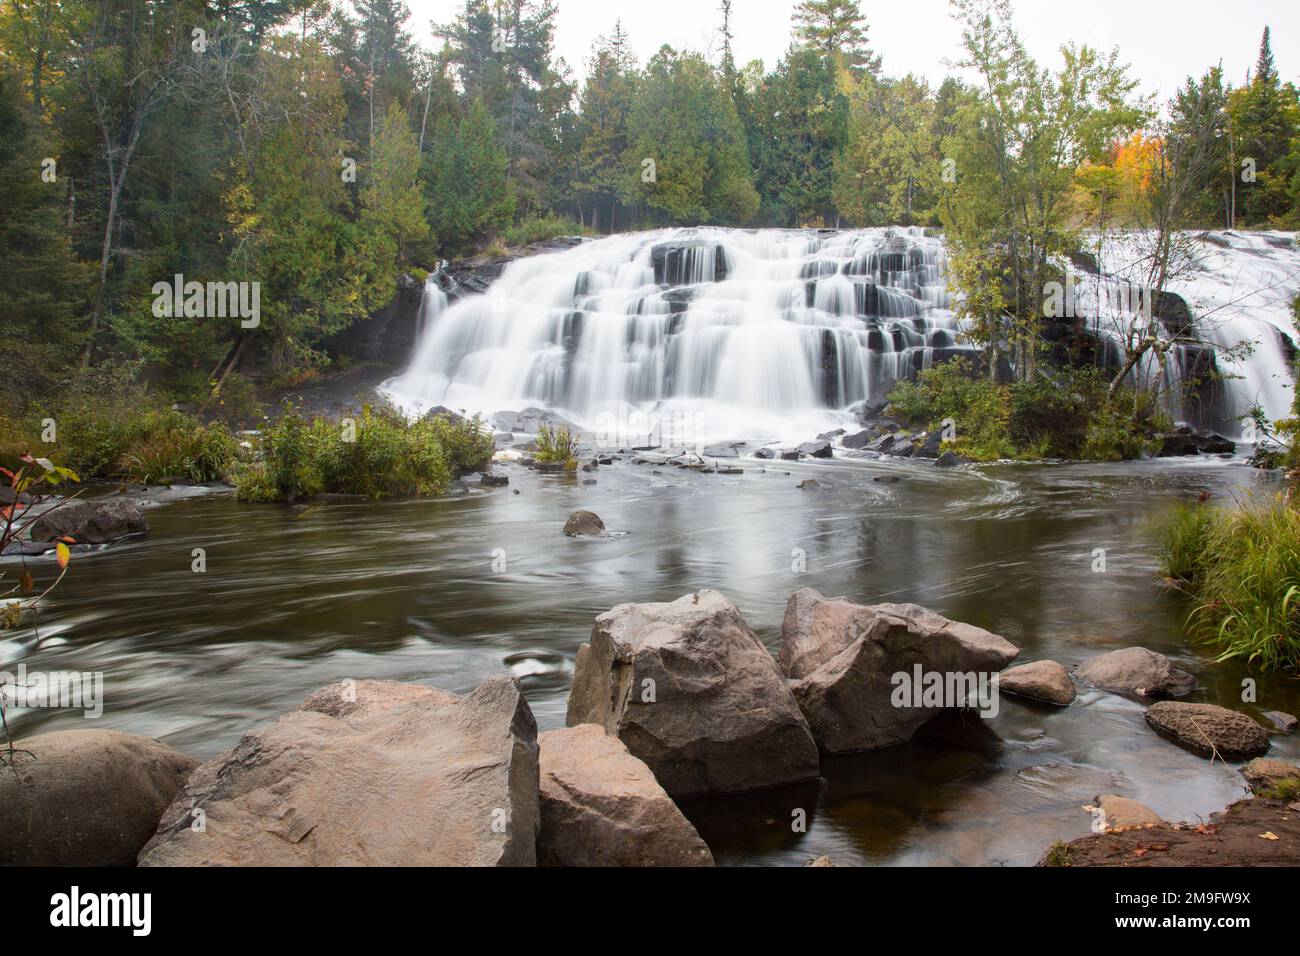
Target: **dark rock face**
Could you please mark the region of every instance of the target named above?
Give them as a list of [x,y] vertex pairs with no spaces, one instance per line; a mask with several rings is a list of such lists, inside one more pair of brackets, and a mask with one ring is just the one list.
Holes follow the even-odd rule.
[[731,602],[717,591],[705,590],[670,603],[622,604],[596,618],[590,642],[579,649],[567,716],[568,726],[594,722],[623,741],[631,753],[646,763],[665,790],[674,797],[763,789],[815,778],[819,770],[817,749],[806,722],[770,654]]
[[754,458],[766,460],[770,460],[774,458],[776,453],[772,449],[766,448],[761,448],[754,452]]
[[899,706],[896,700],[896,674],[912,675],[918,666],[926,673],[990,675],[999,671],[1018,655],[1019,649],[999,636],[974,626],[950,620],[921,607],[908,604],[857,605],[842,598],[829,599],[812,589],[803,589],[790,596],[784,617],[778,662],[821,750],[832,753],[873,750],[908,741],[923,725],[943,712],[943,707]]
[[1103,690],[1153,699],[1182,697],[1192,692],[1198,684],[1191,674],[1172,665],[1167,656],[1139,647],[1132,647],[1097,656],[1075,667],[1075,675],[1085,683]]
[[103,544],[131,535],[148,534],[149,526],[140,507],[135,501],[120,497],[91,500],[76,500],[66,503],[34,520],[31,527],[32,541],[51,542],[67,536],[74,538],[78,543]]
[[728,274],[725,252],[722,247],[708,242],[685,240],[656,244],[651,251],[651,259],[656,284],[671,286],[686,286],[701,281],[723,281]]
[[1266,730],[1248,716],[1212,704],[1162,701],[1148,709],[1145,716],[1148,723],[1158,731],[1202,755],[1208,757],[1214,754],[1227,759],[1242,759],[1261,755],[1269,749],[1269,738]]
[[579,510],[569,516],[564,527],[564,533],[569,537],[584,536],[596,536],[605,531],[605,525],[600,517],[591,511]]
[[[311,695],[301,707],[244,736],[235,748],[198,768],[159,824],[157,833],[140,854],[139,865],[332,866],[534,866],[540,819],[537,734],[533,715],[512,680],[497,677],[462,697],[424,686],[368,680],[331,685]],[[204,831],[192,828],[194,807],[204,810]]]
[[869,442],[873,441],[873,432],[870,430],[864,430],[853,434],[846,435],[842,438],[841,443],[845,448],[857,450],[865,449]]
[[829,441],[823,440],[818,441],[807,442],[800,445],[797,450],[800,454],[818,458],[831,458],[833,455],[832,447]]
[[0,774],[0,866],[134,866],[137,855],[153,835],[159,821],[199,762],[152,739],[113,731],[81,730],[50,733],[20,741],[15,746],[31,752],[36,759],[20,754]]
[[372,314],[368,321],[356,322],[343,331],[327,339],[325,345],[330,353],[337,356],[349,356],[371,362],[382,362],[396,366],[408,360],[414,347],[418,333],[418,322],[423,296],[423,284],[412,276],[404,274],[398,277],[396,294],[389,305]]
[[1209,454],[1230,454],[1236,451],[1235,443],[1223,436],[1212,432],[1196,432],[1184,426],[1172,434],[1164,437],[1159,457],[1171,457],[1193,455],[1200,453]]
[[540,735],[540,778],[541,826],[538,838],[538,863],[542,866],[712,866],[714,861],[708,847],[655,778],[647,765],[630,753],[624,743],[594,724],[582,724]]

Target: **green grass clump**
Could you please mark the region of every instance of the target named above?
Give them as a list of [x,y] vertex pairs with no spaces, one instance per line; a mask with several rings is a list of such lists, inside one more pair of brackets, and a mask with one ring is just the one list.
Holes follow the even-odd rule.
[[1273,799],[1291,801],[1300,800],[1300,778],[1290,777],[1279,780],[1272,785],[1257,791],[1257,796]]
[[1041,861],[1041,865],[1045,867],[1071,867],[1071,848],[1066,842],[1057,840],[1049,849]]
[[171,478],[182,478],[198,484],[224,477],[236,460],[238,447],[235,437],[225,425],[218,422],[207,425],[184,424],[152,432],[133,443],[120,460],[118,472],[135,481],[149,483]]
[[578,439],[565,427],[552,428],[548,425],[543,425],[539,428],[536,441],[537,449],[535,459],[540,462],[549,463],[560,462],[564,464],[566,471],[576,471],[577,465]]
[[1248,501],[1233,509],[1204,504],[1177,510],[1163,528],[1161,539],[1162,568],[1167,576],[1178,581],[1197,603],[1188,617],[1188,627],[1196,638],[1219,648],[1218,660],[1239,658],[1265,670],[1300,667],[1300,513],[1280,495],[1265,501]]
[[320,493],[353,494],[376,498],[395,496],[422,496],[442,494],[458,475],[488,467],[494,448],[492,437],[475,421],[430,416],[411,423],[393,409],[365,407],[358,418],[333,421],[321,418],[307,421],[291,408],[264,434],[260,457],[236,470],[237,498],[242,501],[261,502],[307,498]]
[[551,215],[549,216],[533,216],[505,229],[502,236],[504,243],[511,247],[518,247],[563,236],[585,235],[591,231],[577,222],[562,216]]

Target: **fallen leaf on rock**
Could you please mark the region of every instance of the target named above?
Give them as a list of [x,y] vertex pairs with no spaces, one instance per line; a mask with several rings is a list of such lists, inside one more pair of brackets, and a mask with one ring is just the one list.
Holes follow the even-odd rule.
[[1273,841],[1281,839],[1275,834],[1271,831],[1267,831],[1259,835],[1261,838]]

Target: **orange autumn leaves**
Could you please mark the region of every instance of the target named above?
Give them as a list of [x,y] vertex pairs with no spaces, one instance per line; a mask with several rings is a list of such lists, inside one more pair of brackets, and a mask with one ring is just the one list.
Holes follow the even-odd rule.
[[1114,143],[1104,161],[1084,163],[1076,172],[1073,196],[1075,218],[1080,224],[1097,227],[1130,224],[1135,212],[1152,193],[1162,161],[1164,144],[1161,138],[1144,132],[1136,132],[1127,139]]

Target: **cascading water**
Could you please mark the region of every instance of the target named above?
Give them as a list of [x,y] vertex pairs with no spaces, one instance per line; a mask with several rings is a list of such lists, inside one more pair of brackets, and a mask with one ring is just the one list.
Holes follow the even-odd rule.
[[[510,263],[485,295],[469,296],[448,307],[437,282],[427,284],[418,342],[408,369],[384,387],[393,401],[413,414],[439,405],[489,416],[498,411],[542,405],[590,430],[635,440],[629,419],[666,421],[673,440],[709,442],[731,439],[801,440],[838,426],[853,427],[850,405],[881,398],[896,381],[966,349],[949,305],[943,241],[916,229],[817,231],[696,228],[615,236]],[[1188,266],[1168,287],[1186,301],[1198,335],[1212,350],[1178,344],[1159,360],[1140,363],[1134,375],[1161,384],[1171,415],[1239,434],[1239,418],[1258,403],[1273,420],[1290,414],[1292,303],[1300,284],[1300,254],[1292,233],[1228,233],[1188,236]],[[1107,241],[1100,264],[1104,277],[1081,277],[1081,308],[1112,366],[1122,360],[1116,343],[1123,318],[1111,306],[1113,292],[1139,280],[1141,233]],[[1206,355],[1219,371],[1212,408],[1185,409],[1183,379]]]
[[844,410],[854,403],[882,397],[896,380],[959,350],[957,321],[948,307],[942,242],[915,229],[877,229],[847,232],[751,231],[699,228],[616,236],[511,263],[485,295],[459,300],[422,331],[409,369],[385,386],[392,399],[412,413],[440,405],[483,414],[541,404],[590,429],[640,412],[683,424],[683,438],[705,441],[735,438],[802,438],[853,419]]

